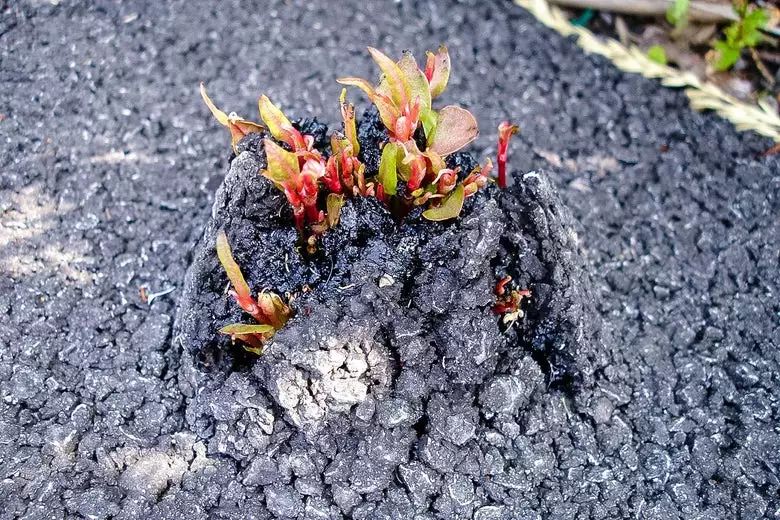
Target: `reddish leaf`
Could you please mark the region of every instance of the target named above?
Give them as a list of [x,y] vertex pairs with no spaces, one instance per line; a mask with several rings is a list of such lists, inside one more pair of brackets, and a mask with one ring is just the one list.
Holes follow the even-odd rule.
[[508,155],[508,147],[511,136],[517,133],[520,129],[515,125],[511,125],[508,121],[504,121],[499,125],[498,130],[499,137],[497,153],[498,173],[498,178],[497,183],[500,188],[506,188],[507,184],[506,171],[506,167]]
[[241,138],[250,133],[263,131],[266,129],[261,125],[244,119],[233,113],[229,115],[222,111],[215,105],[206,92],[205,86],[202,82],[200,85],[200,93],[205,103],[219,123],[228,128],[231,134],[231,144],[235,150],[236,145]]
[[430,85],[430,91],[432,99],[438,97],[446,88],[449,79],[450,71],[450,60],[447,48],[443,45],[438,48],[436,55],[429,51],[427,53],[426,69],[425,73]]
[[467,110],[460,107],[450,105],[445,107],[439,111],[437,125],[429,148],[442,156],[448,155],[457,151],[475,139],[479,133],[477,122],[473,115]]

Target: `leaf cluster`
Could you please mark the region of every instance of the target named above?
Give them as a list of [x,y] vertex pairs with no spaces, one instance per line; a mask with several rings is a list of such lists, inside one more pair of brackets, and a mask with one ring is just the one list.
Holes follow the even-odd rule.
[[764,39],[761,31],[769,21],[769,15],[765,9],[749,6],[747,0],[737,0],[734,4],[734,8],[738,16],[737,20],[727,27],[724,31],[725,38],[715,41],[713,47],[715,51],[715,58],[713,65],[717,71],[724,71],[730,69],[739,59],[743,50],[754,48]]
[[[467,110],[453,104],[437,110],[431,103],[446,90],[451,70],[450,57],[446,47],[442,46],[435,52],[428,51],[424,68],[420,68],[411,52],[405,52],[397,62],[370,46],[368,51],[382,73],[376,86],[362,78],[346,77],[338,80],[342,85],[359,87],[377,107],[381,119],[388,131],[389,141],[383,144],[380,165],[375,177],[367,180],[365,166],[358,158],[360,152],[354,107],[346,101],[346,90],[342,91],[340,102],[344,130],[332,135],[329,157],[313,147],[314,138],[299,132],[279,108],[264,94],[258,104],[262,125],[233,114],[229,115],[217,108],[201,84],[201,95],[216,119],[230,130],[233,147],[247,133],[264,132],[271,135],[263,141],[268,165],[262,173],[284,193],[293,211],[295,223],[310,250],[315,249],[317,236],[338,222],[338,212],[348,196],[374,196],[393,208],[425,207],[423,218],[439,221],[456,218],[460,213],[465,200],[490,181],[491,161],[463,175],[456,169],[447,168],[445,159],[475,139],[479,132],[476,118]],[[506,144],[515,127],[510,133],[499,131],[499,183],[505,187]],[[406,186],[399,191],[400,182]],[[402,199],[393,204],[393,198]]]

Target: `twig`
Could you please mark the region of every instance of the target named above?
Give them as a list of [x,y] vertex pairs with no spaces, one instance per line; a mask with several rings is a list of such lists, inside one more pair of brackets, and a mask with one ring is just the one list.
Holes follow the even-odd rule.
[[752,58],[756,66],[764,78],[768,83],[772,87],[775,83],[775,79],[765,65],[755,48],[750,48]]
[[774,52],[763,51],[759,51],[759,55],[762,59],[762,61],[768,61],[775,64],[780,64],[780,53]]

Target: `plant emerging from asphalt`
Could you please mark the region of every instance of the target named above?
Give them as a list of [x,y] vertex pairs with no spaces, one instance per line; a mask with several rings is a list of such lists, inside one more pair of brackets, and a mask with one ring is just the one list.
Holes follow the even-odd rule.
[[[451,104],[437,110],[431,104],[446,88],[450,74],[450,56],[445,46],[428,53],[424,68],[420,68],[411,52],[407,52],[396,62],[375,48],[368,50],[382,73],[377,86],[364,79],[352,77],[339,78],[339,83],[360,88],[376,107],[390,138],[382,146],[379,168],[374,177],[367,180],[365,165],[357,158],[360,151],[354,107],[346,101],[346,92],[342,91],[340,102],[344,131],[332,134],[329,157],[313,147],[314,137],[301,133],[265,94],[259,99],[259,110],[263,125],[242,118],[233,113],[229,115],[217,108],[201,85],[203,99],[219,122],[229,129],[234,146],[248,132],[267,132],[272,137],[263,139],[268,166],[262,173],[284,193],[292,209],[296,226],[311,248],[315,247],[316,237],[338,221],[338,212],[346,196],[374,196],[392,208],[424,206],[423,218],[439,221],[456,218],[462,209],[464,200],[473,195],[491,180],[492,161],[488,160],[469,173],[446,167],[445,158],[473,141],[479,133],[476,119],[468,110]],[[518,128],[505,122],[499,126],[498,162],[498,185],[506,188],[506,158],[509,139]]]
[[[350,77],[338,79],[341,84],[359,87],[376,106],[383,124],[387,128],[389,140],[383,147],[377,179],[379,184],[378,197],[387,203],[391,197],[403,197],[404,204],[416,206],[426,205],[427,209],[423,213],[424,218],[437,221],[453,219],[460,214],[465,198],[471,196],[488,182],[489,164],[475,169],[458,184],[458,171],[446,167],[445,157],[459,150],[478,136],[478,126],[475,118],[469,111],[451,104],[436,111],[431,102],[445,90],[450,76],[450,59],[446,47],[441,46],[436,53],[428,52],[425,68],[420,70],[411,52],[404,52],[402,58],[396,62],[374,48],[369,48],[369,53],[383,74],[378,84],[373,85],[365,79]],[[400,194],[398,188],[399,180],[406,184],[405,195]]]
[[512,277],[507,275],[500,279],[496,285],[494,291],[496,298],[496,302],[493,308],[494,313],[502,315],[502,320],[505,324],[510,325],[524,315],[520,307],[523,299],[531,297],[531,291],[527,289],[521,290],[506,287],[512,282]]
[[[258,105],[262,125],[232,113],[226,114],[214,104],[201,83],[203,100],[219,123],[228,128],[234,150],[241,139],[249,133],[265,133],[263,144],[267,166],[261,173],[283,192],[292,210],[294,223],[309,254],[316,252],[318,237],[338,223],[341,209],[347,197],[376,197],[401,219],[414,207],[423,207],[422,218],[433,221],[447,221],[459,216],[466,200],[492,181],[493,164],[490,158],[467,173],[447,166],[446,158],[474,140],[479,132],[476,118],[466,109],[451,104],[436,110],[432,103],[446,89],[451,71],[448,49],[442,45],[436,52],[427,52],[425,67],[420,68],[411,52],[405,52],[397,62],[375,48],[367,49],[382,73],[376,86],[364,79],[353,77],[339,78],[339,83],[360,88],[376,107],[389,138],[382,144],[378,170],[368,179],[365,165],[361,160],[354,106],[346,100],[346,88],[341,91],[340,103],[344,131],[331,134],[329,151],[317,149],[314,136],[303,134],[266,95],[261,96]],[[243,342],[249,351],[262,352],[263,345],[289,318],[291,311],[278,295],[264,291],[256,299],[252,296],[222,231],[217,238],[217,253],[232,285],[231,293],[240,307],[258,323],[252,325],[236,324],[226,326],[220,331]],[[509,140],[518,128],[504,121],[498,128],[497,185],[504,189],[507,185],[506,163]],[[499,295],[498,313],[517,313],[520,299],[515,292]]]
[[228,335],[234,340],[238,339],[244,343],[247,350],[258,354],[262,353],[265,342],[278,330],[285,325],[291,314],[291,310],[278,295],[270,292],[261,292],[257,298],[253,297],[240,268],[234,258],[224,230],[219,230],[217,237],[216,247],[218,258],[226,273],[232,287],[229,292],[242,310],[251,316],[258,323],[254,324],[231,324],[219,329],[221,333]]

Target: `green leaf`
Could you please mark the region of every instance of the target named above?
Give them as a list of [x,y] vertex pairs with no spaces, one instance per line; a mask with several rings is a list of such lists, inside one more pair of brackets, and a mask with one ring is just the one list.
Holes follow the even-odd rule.
[[388,142],[384,147],[382,151],[377,178],[383,187],[384,191],[387,195],[396,195],[397,191],[397,182],[398,178],[397,171],[398,146],[392,142]]
[[390,93],[390,97],[397,107],[403,107],[409,100],[410,88],[403,73],[397,63],[380,51],[372,47],[368,47],[368,51],[383,73],[383,80],[386,81]]
[[673,4],[668,9],[666,13],[666,17],[669,23],[678,27],[687,23],[689,7],[689,0],[674,0]]
[[476,119],[469,111],[457,106],[450,105],[445,107],[439,111],[438,118],[435,131],[431,140],[430,148],[441,156],[445,156],[457,151],[475,139],[479,133]]
[[233,336],[237,336],[251,334],[258,334],[262,335],[273,334],[275,331],[274,327],[270,325],[260,324],[243,324],[237,323],[228,325],[220,329],[220,333]]
[[224,228],[217,233],[216,249],[219,260],[225,271],[231,284],[237,295],[241,298],[247,298],[251,297],[250,289],[244,278],[240,268],[234,258]]
[[429,108],[425,109],[422,109],[420,113],[420,120],[422,123],[427,142],[429,145],[432,140],[436,128],[438,117],[437,112]]
[[743,31],[742,29],[744,46],[753,47],[762,41],[763,37],[761,30],[765,27],[769,20],[768,13],[762,9],[753,9],[746,15],[742,21]]
[[420,103],[421,110],[429,110],[431,106],[431,94],[428,83],[424,73],[420,70],[413,55],[408,51],[404,51],[402,58],[398,61],[398,66],[405,77],[409,90],[411,104],[418,99]]
[[258,105],[261,118],[267,126],[272,135],[277,139],[281,141],[288,141],[289,137],[289,129],[292,128],[292,124],[277,106],[272,103],[266,95],[262,95],[258,101]]
[[423,217],[432,221],[442,221],[456,218],[462,210],[465,197],[465,191],[463,185],[459,184],[442,202],[440,206],[423,211]]
[[298,157],[295,154],[284,149],[273,141],[266,138],[264,144],[267,161],[267,168],[262,174],[277,184],[283,184],[297,177],[300,173]]
[[654,62],[665,66],[668,62],[665,50],[663,46],[659,45],[652,45],[647,51],[647,55],[650,60]]
[[714,48],[717,52],[717,57],[714,63],[715,69],[719,71],[725,71],[729,69],[739,60],[741,53],[741,49],[732,45],[727,42],[722,40],[717,40],[714,45]]
[[329,227],[335,227],[338,223],[340,217],[340,213],[345,201],[344,194],[328,193],[326,200],[326,211]]

